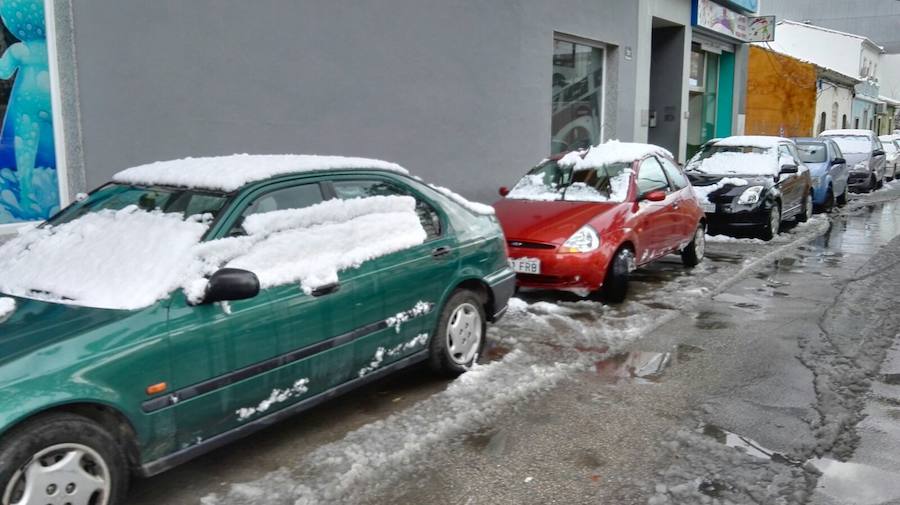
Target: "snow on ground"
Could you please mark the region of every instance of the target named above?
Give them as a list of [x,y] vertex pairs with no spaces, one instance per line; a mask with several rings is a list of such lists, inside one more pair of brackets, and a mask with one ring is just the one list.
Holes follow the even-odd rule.
[[446,390],[418,403],[411,408],[365,426],[348,434],[341,440],[325,445],[293,462],[285,462],[287,466],[254,481],[231,485],[225,494],[205,496],[202,505],[246,505],[263,503],[270,505],[338,503],[359,502],[388,488],[406,473],[415,470],[422,458],[445,447],[448,441],[486,425],[513,406],[540,392],[550,388],[567,375],[584,366],[577,363],[544,363],[521,351],[512,351],[500,361],[485,365],[478,365],[449,385]]
[[176,160],[156,162],[127,169],[116,174],[112,179],[116,182],[141,185],[159,185],[219,190],[228,192],[234,191],[251,182],[264,180],[274,176],[295,173],[326,170],[377,169],[407,174],[406,170],[397,164],[374,159],[334,156],[298,155],[260,155],[237,154],[229,156],[188,158]]
[[1,322],[8,318],[15,311],[16,303],[14,299],[6,297],[2,297],[0,300],[0,322]]
[[58,226],[34,229],[14,238],[0,247],[0,292],[26,298],[35,298],[76,305],[115,309],[135,309],[148,306],[161,299],[180,286],[186,276],[192,249],[207,229],[207,224],[183,220],[180,215],[140,211],[135,205],[118,211],[104,210]]

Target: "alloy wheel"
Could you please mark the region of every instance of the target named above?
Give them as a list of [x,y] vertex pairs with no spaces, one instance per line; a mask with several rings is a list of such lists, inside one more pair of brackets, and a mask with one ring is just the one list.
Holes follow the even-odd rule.
[[448,354],[451,360],[458,365],[467,366],[472,362],[481,346],[481,342],[483,338],[482,330],[483,326],[480,313],[476,307],[469,303],[463,303],[454,309],[448,321],[446,334]]
[[80,444],[59,444],[44,449],[37,453],[21,468],[15,473],[6,487],[0,505],[107,505],[111,491],[111,478],[109,469],[105,461],[95,450]]
[[813,197],[811,193],[807,194],[804,212],[805,214],[805,220],[809,220],[812,217],[814,204],[813,201]]
[[781,218],[779,208],[774,205],[770,211],[770,222],[769,224],[772,236],[776,236],[780,232],[780,228]]
[[694,247],[698,263],[704,258],[705,252],[705,227],[701,226],[696,229],[694,240]]

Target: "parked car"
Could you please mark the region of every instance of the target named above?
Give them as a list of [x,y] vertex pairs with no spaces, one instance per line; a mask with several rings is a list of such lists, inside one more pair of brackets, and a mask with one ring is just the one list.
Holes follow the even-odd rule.
[[813,190],[808,168],[801,160],[796,144],[787,138],[759,136],[734,136],[706,145],[687,165],[686,172],[702,202],[710,229],[715,232],[726,232],[740,230],[752,230],[765,240],[769,240],[779,233],[782,222],[795,218],[801,222],[807,221],[813,214]]
[[608,302],[621,302],[626,297],[630,272],[636,267],[642,266],[671,253],[680,253],[684,264],[691,268],[703,259],[705,248],[705,222],[704,215],[687,179],[668,151],[654,145],[611,142],[584,150],[551,157],[530,170],[511,190],[501,188],[502,199],[494,205],[508,242],[510,259],[521,287],[572,291],[584,295],[601,290]]
[[889,181],[900,177],[900,144],[894,135],[888,135],[878,137],[881,143],[886,156],[885,169],[885,178]]
[[449,191],[429,186],[409,176],[398,165],[359,158],[242,155],[158,163],[128,170],[37,228],[0,246],[0,493],[4,504],[35,503],[123,504],[131,471],[148,477],[398,369],[420,362],[449,375],[461,374],[477,359],[485,340],[485,324],[502,316],[516,283],[508,264],[502,232],[490,207],[471,204]]
[[801,161],[809,168],[814,194],[814,204],[826,212],[836,205],[846,205],[849,189],[848,182],[849,172],[846,162],[836,142],[828,138],[795,138]]
[[841,130],[826,130],[819,135],[820,138],[828,137],[835,141],[839,146],[850,170],[849,181],[851,191],[861,191],[868,192],[881,187],[884,183],[886,159],[885,152],[881,143],[876,135],[871,130],[857,129],[845,129]]

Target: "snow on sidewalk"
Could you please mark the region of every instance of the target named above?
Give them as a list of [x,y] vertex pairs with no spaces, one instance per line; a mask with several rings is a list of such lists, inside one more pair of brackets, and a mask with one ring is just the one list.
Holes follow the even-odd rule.
[[420,402],[406,410],[367,425],[346,435],[342,440],[322,446],[279,469],[251,482],[235,484],[223,495],[208,495],[201,500],[202,505],[248,505],[253,504],[282,505],[293,504],[304,505],[357,502],[368,496],[374,496],[391,486],[401,477],[425,464],[428,454],[443,447],[447,442],[488,424],[512,406],[550,388],[581,367],[579,363],[543,363],[522,351],[513,351],[501,361],[475,367],[452,383],[446,390]]

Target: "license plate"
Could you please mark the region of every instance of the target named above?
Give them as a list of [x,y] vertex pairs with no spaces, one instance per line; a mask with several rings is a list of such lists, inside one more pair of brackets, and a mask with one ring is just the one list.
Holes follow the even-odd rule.
[[716,211],[716,206],[714,203],[704,202],[702,204],[703,211],[706,213],[715,213]]
[[521,258],[517,259],[510,259],[509,262],[513,271],[518,273],[533,274],[540,274],[541,271],[540,260],[536,259]]

